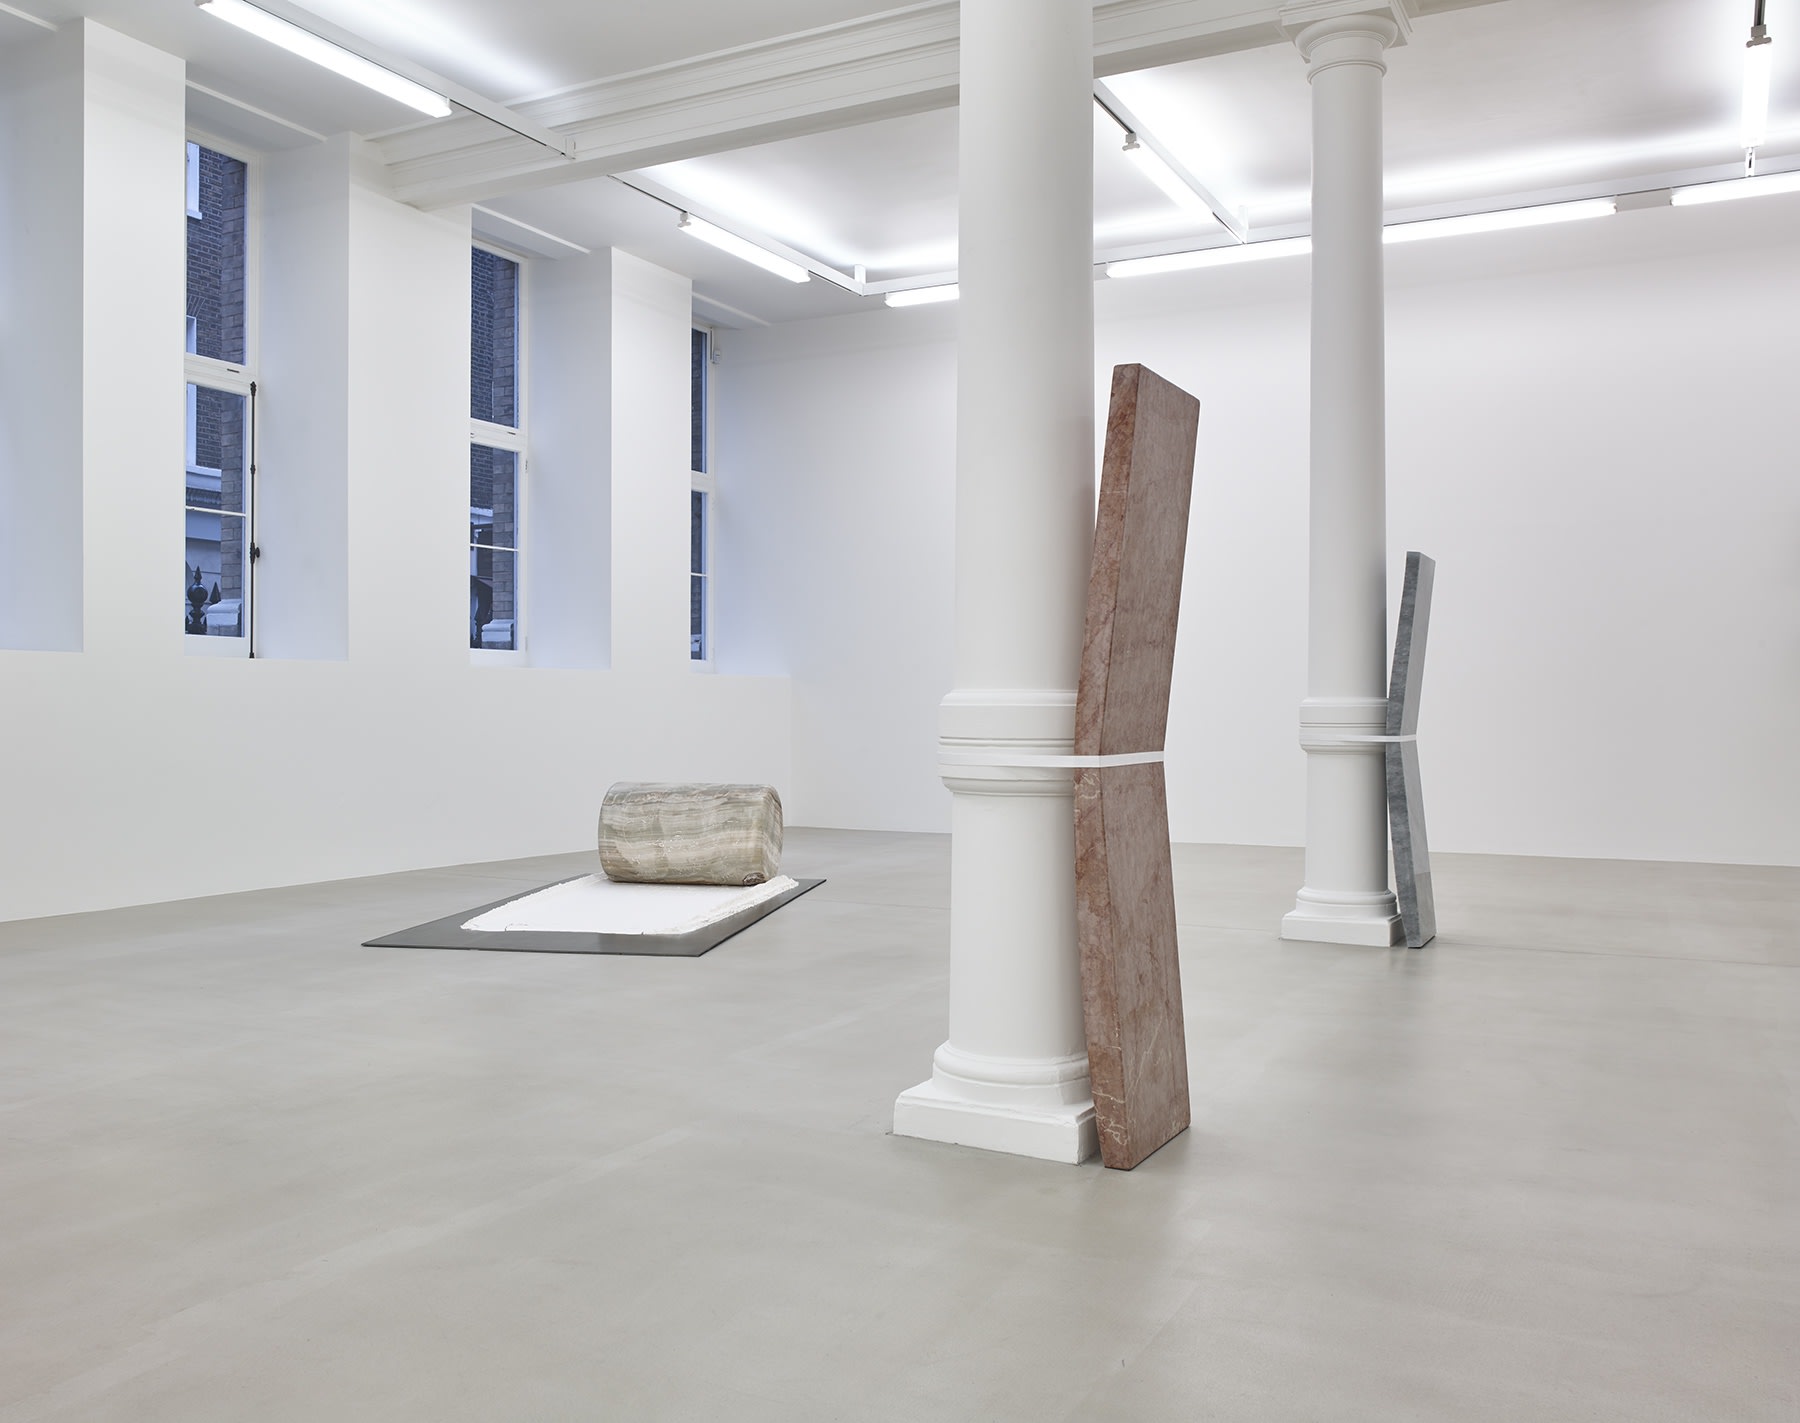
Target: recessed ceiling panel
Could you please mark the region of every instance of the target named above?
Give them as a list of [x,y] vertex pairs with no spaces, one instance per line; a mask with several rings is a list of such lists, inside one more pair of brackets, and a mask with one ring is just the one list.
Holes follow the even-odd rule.
[[[847,271],[863,264],[871,281],[897,280],[951,270],[957,262],[957,112],[942,110],[801,137],[656,167],[642,175],[699,206]],[[1220,228],[1210,217],[1179,208],[1123,154],[1125,136],[1119,125],[1094,108],[1095,233],[1099,249],[1218,235]]]

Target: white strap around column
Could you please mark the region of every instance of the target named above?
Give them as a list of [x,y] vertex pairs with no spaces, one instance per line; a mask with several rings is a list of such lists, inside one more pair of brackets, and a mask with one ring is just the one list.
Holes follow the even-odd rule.
[[940,752],[938,759],[940,764],[966,767],[1079,769],[1102,768],[1159,763],[1165,761],[1165,751],[1080,756],[1013,754],[998,756],[981,752]]

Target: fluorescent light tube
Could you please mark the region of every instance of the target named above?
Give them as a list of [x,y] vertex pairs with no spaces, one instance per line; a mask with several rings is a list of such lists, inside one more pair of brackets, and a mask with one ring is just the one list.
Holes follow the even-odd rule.
[[1156,152],[1141,142],[1135,134],[1130,134],[1123,150],[1139,170],[1167,196],[1180,207],[1212,219],[1213,215],[1207,204]]
[[1762,147],[1767,137],[1767,125],[1770,96],[1772,42],[1766,36],[1760,40],[1753,39],[1746,47],[1740,146],[1748,150]]
[[1675,206],[1697,205],[1772,194],[1800,192],[1800,170],[1799,170],[1678,188],[1671,193],[1671,204]]
[[959,298],[959,284],[929,286],[889,292],[884,299],[887,306],[894,307],[905,307],[954,301]]
[[779,256],[746,239],[684,212],[678,227],[690,235],[718,249],[791,282],[804,283],[811,279],[811,273],[801,265]]
[[1106,270],[1108,277],[1133,277],[1228,265],[1311,253],[1311,240],[1308,236],[1217,247],[1198,251],[1174,253],[1143,258],[1125,259],[1107,264]]
[[448,98],[243,0],[197,0],[198,8],[279,47],[407,105],[431,117],[448,117],[452,111]]
[[1383,228],[1383,242],[1391,244],[1464,234],[1505,230],[1574,221],[1613,215],[1616,211],[1616,202],[1609,198],[1519,208],[1393,225]]
[[[1467,215],[1384,227],[1383,241],[1391,244],[1466,233],[1512,229],[1612,215],[1616,210],[1615,200],[1607,198]],[[1130,277],[1225,265],[1310,253],[1313,246],[1308,236],[1118,261],[1106,266],[1109,277]]]

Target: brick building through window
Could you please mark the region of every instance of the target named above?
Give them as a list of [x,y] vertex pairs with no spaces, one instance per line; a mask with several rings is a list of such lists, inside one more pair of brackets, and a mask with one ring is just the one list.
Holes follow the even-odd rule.
[[249,444],[250,397],[246,387],[248,325],[248,171],[246,163],[198,144],[189,144],[186,339],[189,356],[185,493],[186,541],[182,596],[183,627],[191,634],[244,638],[248,629],[250,473]]
[[519,582],[520,538],[519,498],[524,450],[520,347],[520,263],[484,248],[471,248],[470,481],[470,647],[490,651],[518,651],[521,647]]

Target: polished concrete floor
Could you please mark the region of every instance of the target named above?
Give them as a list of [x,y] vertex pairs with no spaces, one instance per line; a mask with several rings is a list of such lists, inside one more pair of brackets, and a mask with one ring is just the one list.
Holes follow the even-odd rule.
[[1130,1175],[1057,1166],[889,1136],[893,1096],[924,1076],[945,1024],[947,844],[939,837],[794,830],[785,867],[830,883],[701,960],[362,949],[360,940],[580,870],[580,857],[481,865],[0,926],[0,1419],[98,1420],[1034,1420],[1734,1420],[1800,1419],[1800,871],[1447,857],[1438,864],[1440,938],[1422,953],[1282,943],[1273,935],[1300,873],[1291,851],[1182,846],[1176,857],[1196,1126]]

